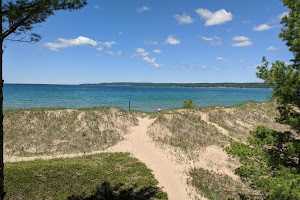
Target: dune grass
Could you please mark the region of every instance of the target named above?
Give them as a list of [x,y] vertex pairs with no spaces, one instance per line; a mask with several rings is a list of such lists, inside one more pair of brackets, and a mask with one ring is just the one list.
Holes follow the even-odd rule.
[[62,154],[82,152],[89,152],[95,150],[101,150],[113,145],[124,138],[122,136],[128,132],[128,127],[137,125],[138,121],[135,115],[121,109],[109,108],[96,108],[92,109],[81,109],[77,110],[63,109],[41,109],[19,110],[12,110],[4,111],[4,135],[5,147],[5,155],[24,156]]
[[31,161],[12,163],[6,163],[4,172],[5,178],[5,183],[6,199],[65,199],[97,199],[138,199],[136,200],[158,199],[167,200],[167,194],[157,187],[158,182],[146,165],[140,162],[136,159],[129,156],[129,153],[103,153],[97,155],[64,159],[42,160]]
[[244,188],[240,182],[234,180],[230,177],[226,175],[218,173],[201,168],[192,168],[189,172],[190,180],[190,184],[203,193],[205,197],[211,200],[230,199],[239,199],[243,200],[248,199],[258,199],[261,197],[258,195],[251,194],[248,190]]
[[220,146],[227,143],[229,139],[218,131],[215,127],[207,123],[201,119],[200,113],[201,111],[194,109],[179,109],[177,110],[173,110],[165,111],[153,114],[153,116],[157,117],[156,121],[152,125],[149,129],[148,132],[152,137],[155,141],[177,147],[184,151],[188,152],[192,150],[196,150],[210,145],[218,145]]
[[210,107],[202,111],[207,113],[210,121],[217,124],[225,129],[229,131],[230,136],[236,139],[240,140],[245,141],[249,135],[249,131],[253,130],[259,125],[263,125],[278,130],[285,130],[288,128],[276,122],[276,117],[277,119],[279,113],[276,108],[276,102],[272,101],[261,103],[257,103],[250,101],[245,103],[238,105],[230,107]]

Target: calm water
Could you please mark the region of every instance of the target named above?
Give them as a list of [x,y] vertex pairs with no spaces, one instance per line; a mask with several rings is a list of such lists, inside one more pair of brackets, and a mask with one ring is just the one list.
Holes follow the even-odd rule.
[[143,87],[121,86],[104,86],[82,85],[43,85],[21,84],[4,84],[4,109],[45,108],[80,108],[103,107],[119,107],[128,110],[128,102],[131,101],[131,109],[148,112],[156,112],[158,107],[165,109],[180,108],[185,100],[192,99],[195,105],[204,107],[217,105],[230,106],[243,103],[250,100],[257,102],[262,102],[267,101],[272,89],[259,89],[227,88],[191,88],[169,87]]

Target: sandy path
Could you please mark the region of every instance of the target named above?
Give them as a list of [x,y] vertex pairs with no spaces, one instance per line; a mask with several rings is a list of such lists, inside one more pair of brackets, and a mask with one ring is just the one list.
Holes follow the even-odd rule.
[[126,139],[115,146],[106,151],[113,152],[130,152],[134,158],[135,157],[147,165],[147,167],[151,169],[159,182],[159,187],[162,187],[164,191],[166,191],[170,200],[186,200],[191,199],[188,194],[189,189],[186,183],[186,177],[184,172],[185,168],[184,166],[171,160],[171,156],[157,147],[155,145],[147,134],[147,129],[149,125],[154,122],[154,119],[149,119],[145,118],[143,119],[139,118],[139,126],[133,127],[131,134],[127,135]]

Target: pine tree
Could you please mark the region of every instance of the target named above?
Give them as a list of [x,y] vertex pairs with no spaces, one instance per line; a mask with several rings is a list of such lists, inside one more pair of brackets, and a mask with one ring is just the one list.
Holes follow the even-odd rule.
[[3,170],[4,170],[3,153],[3,87],[2,65],[3,57],[3,43],[8,40],[9,41],[26,42],[30,43],[40,41],[41,36],[35,33],[31,33],[31,30],[37,25],[43,22],[45,22],[48,17],[54,14],[55,11],[62,10],[68,10],[70,11],[82,8],[87,4],[87,0],[5,0],[0,0],[0,18],[2,22],[1,24],[0,47],[0,115],[0,182],[0,199],[3,199],[5,194],[4,189],[4,179]]
[[282,132],[276,131],[260,125],[256,130],[250,132],[250,136],[245,144],[239,142],[231,141],[231,145],[225,150],[230,154],[239,157],[242,166],[236,169],[236,173],[243,179],[251,182],[252,187],[261,191],[265,199],[300,199],[300,165],[299,161],[300,157],[300,0],[282,0],[283,4],[290,9],[289,14],[283,18],[281,22],[284,26],[279,35],[279,37],[286,41],[286,45],[290,47],[289,50],[295,55],[290,66],[281,61],[277,61],[271,64],[263,57],[263,65],[257,69],[260,69],[256,76],[275,86],[272,95],[277,102],[280,115],[277,120],[279,122],[290,126],[291,130]]

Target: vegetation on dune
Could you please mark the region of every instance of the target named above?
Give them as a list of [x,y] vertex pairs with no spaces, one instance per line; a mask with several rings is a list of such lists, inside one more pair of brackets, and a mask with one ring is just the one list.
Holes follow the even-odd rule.
[[167,194],[157,187],[158,182],[146,165],[140,162],[136,159],[129,156],[129,153],[104,153],[96,155],[64,159],[42,160],[12,163],[7,163],[5,169],[5,183],[6,199],[46,199],[93,200],[113,199],[117,200],[126,199],[146,200],[155,199],[167,200]]
[[242,184],[238,181],[233,180],[232,178],[226,175],[207,170],[206,170],[202,168],[192,168],[189,172],[189,176],[191,177],[190,181],[193,186],[197,188],[200,192],[204,194],[205,197],[212,200],[227,199],[256,199],[255,195],[251,194],[244,188],[243,188]]
[[[93,150],[100,150],[116,143],[122,139],[123,134],[126,134],[129,126],[135,126],[138,122],[136,117],[149,116],[157,119],[148,129],[149,133],[155,141],[178,148],[189,155],[191,159],[195,158],[193,153],[212,145],[221,146],[229,144],[229,137],[221,133],[214,125],[204,121],[203,114],[207,114],[209,122],[219,116],[218,120],[213,123],[221,125],[226,124],[228,120],[232,121],[239,120],[254,126],[260,121],[271,119],[278,115],[275,102],[260,103],[248,102],[247,103],[232,107],[210,107],[202,110],[194,109],[172,109],[149,114],[112,108],[100,108],[72,110],[68,109],[46,109],[12,110],[5,111],[6,142],[5,147],[8,155],[22,156],[45,155],[86,152]],[[89,189],[77,189],[76,185],[69,186],[71,193],[67,193],[68,199],[101,199],[104,195],[106,199],[112,198],[119,199],[140,196],[145,197],[145,193],[153,194],[151,191],[156,191],[155,187],[142,186],[138,183],[125,186],[127,182],[116,182],[112,179],[122,179],[123,171],[119,174],[103,172],[109,168],[101,168],[104,178],[95,183],[87,179],[80,179]],[[195,167],[190,173],[192,184],[209,198],[216,199],[228,197],[239,198],[238,189],[243,185],[227,176]],[[31,188],[38,188],[36,181],[29,184],[19,179],[14,179],[8,186],[13,188],[9,195],[15,198],[23,194],[12,193],[16,187],[23,187],[35,198],[41,198],[46,197],[46,193],[41,197],[39,192]],[[21,165],[27,166],[31,169],[43,168],[43,173],[48,174],[53,172],[52,168],[58,171],[56,167],[49,164],[42,167],[47,161],[37,161],[33,162],[20,162],[23,164],[9,163],[5,167],[16,166],[13,170],[17,168],[26,170]],[[69,165],[62,159],[58,159],[64,163],[58,165],[69,167],[79,174],[87,173],[91,168],[85,166],[87,171],[83,173],[75,167],[75,161],[69,160],[74,166]],[[30,172],[43,180],[55,181],[56,176],[40,175],[36,172]],[[56,187],[49,184],[41,187],[41,190],[52,191],[51,187]],[[16,178],[22,173],[29,174],[29,171],[21,172],[16,169]],[[239,139],[239,134],[235,131],[231,136]],[[73,171],[65,177],[70,180],[69,176],[74,178]],[[97,163],[106,163],[106,159],[100,159]],[[230,113],[225,109],[233,109],[235,113]],[[54,200],[61,194],[54,193]],[[232,185],[235,187],[229,188],[225,185]],[[244,121],[245,113],[249,115]],[[249,192],[243,190],[243,194],[248,194]],[[24,175],[23,180],[30,178]],[[50,163],[58,163],[53,159]],[[137,167],[133,163],[132,168]],[[135,174],[131,178],[136,179]],[[15,186],[12,182],[18,182]],[[6,177],[10,176],[8,171]],[[244,130],[241,134],[246,134]],[[60,173],[70,173],[65,171]]]
[[153,114],[158,118],[156,120],[149,129],[149,133],[155,141],[177,147],[187,152],[190,152],[190,150],[195,150],[211,145],[218,145],[220,146],[227,143],[229,139],[218,131],[214,126],[207,123],[201,119],[200,111],[193,109],[189,110],[175,110],[165,111]]
[[276,122],[275,118],[279,116],[279,112],[276,109],[276,105],[277,107],[276,101],[271,101],[262,103],[258,103],[249,101],[243,104],[238,105],[230,107],[213,107],[202,110],[204,112],[209,116],[210,121],[217,124],[227,130],[230,136],[236,139],[240,140],[245,141],[249,135],[249,131],[254,129],[258,124],[262,125],[279,130],[286,130],[289,128],[283,125]]
[[278,110],[280,114],[278,121],[289,126],[291,130],[285,131],[280,131],[272,130],[264,126],[258,126],[255,131],[251,131],[251,135],[248,139],[246,144],[232,141],[231,146],[227,148],[227,152],[239,158],[242,166],[236,169],[236,173],[246,180],[251,182],[253,187],[262,191],[265,199],[300,199],[300,103],[300,50],[299,46],[300,36],[300,0],[282,0],[283,4],[290,9],[289,14],[283,18],[281,22],[284,26],[280,36],[286,43],[290,47],[290,51],[294,54],[293,65],[286,65],[284,62],[278,61],[270,65],[263,57],[263,65],[259,69],[258,77],[263,79],[269,83],[275,86],[273,93],[278,105]]
[[97,150],[101,150],[113,145],[122,140],[124,135],[129,131],[127,127],[137,125],[138,121],[134,115],[121,109],[107,108],[96,108],[94,109],[82,109],[78,110],[62,109],[42,109],[20,110],[13,110],[5,111],[4,129],[5,135],[5,154],[12,156],[23,156],[46,155],[89,152]]
[[184,101],[182,108],[185,109],[191,109],[195,108],[194,104],[192,100],[192,99],[187,100],[189,101]]

